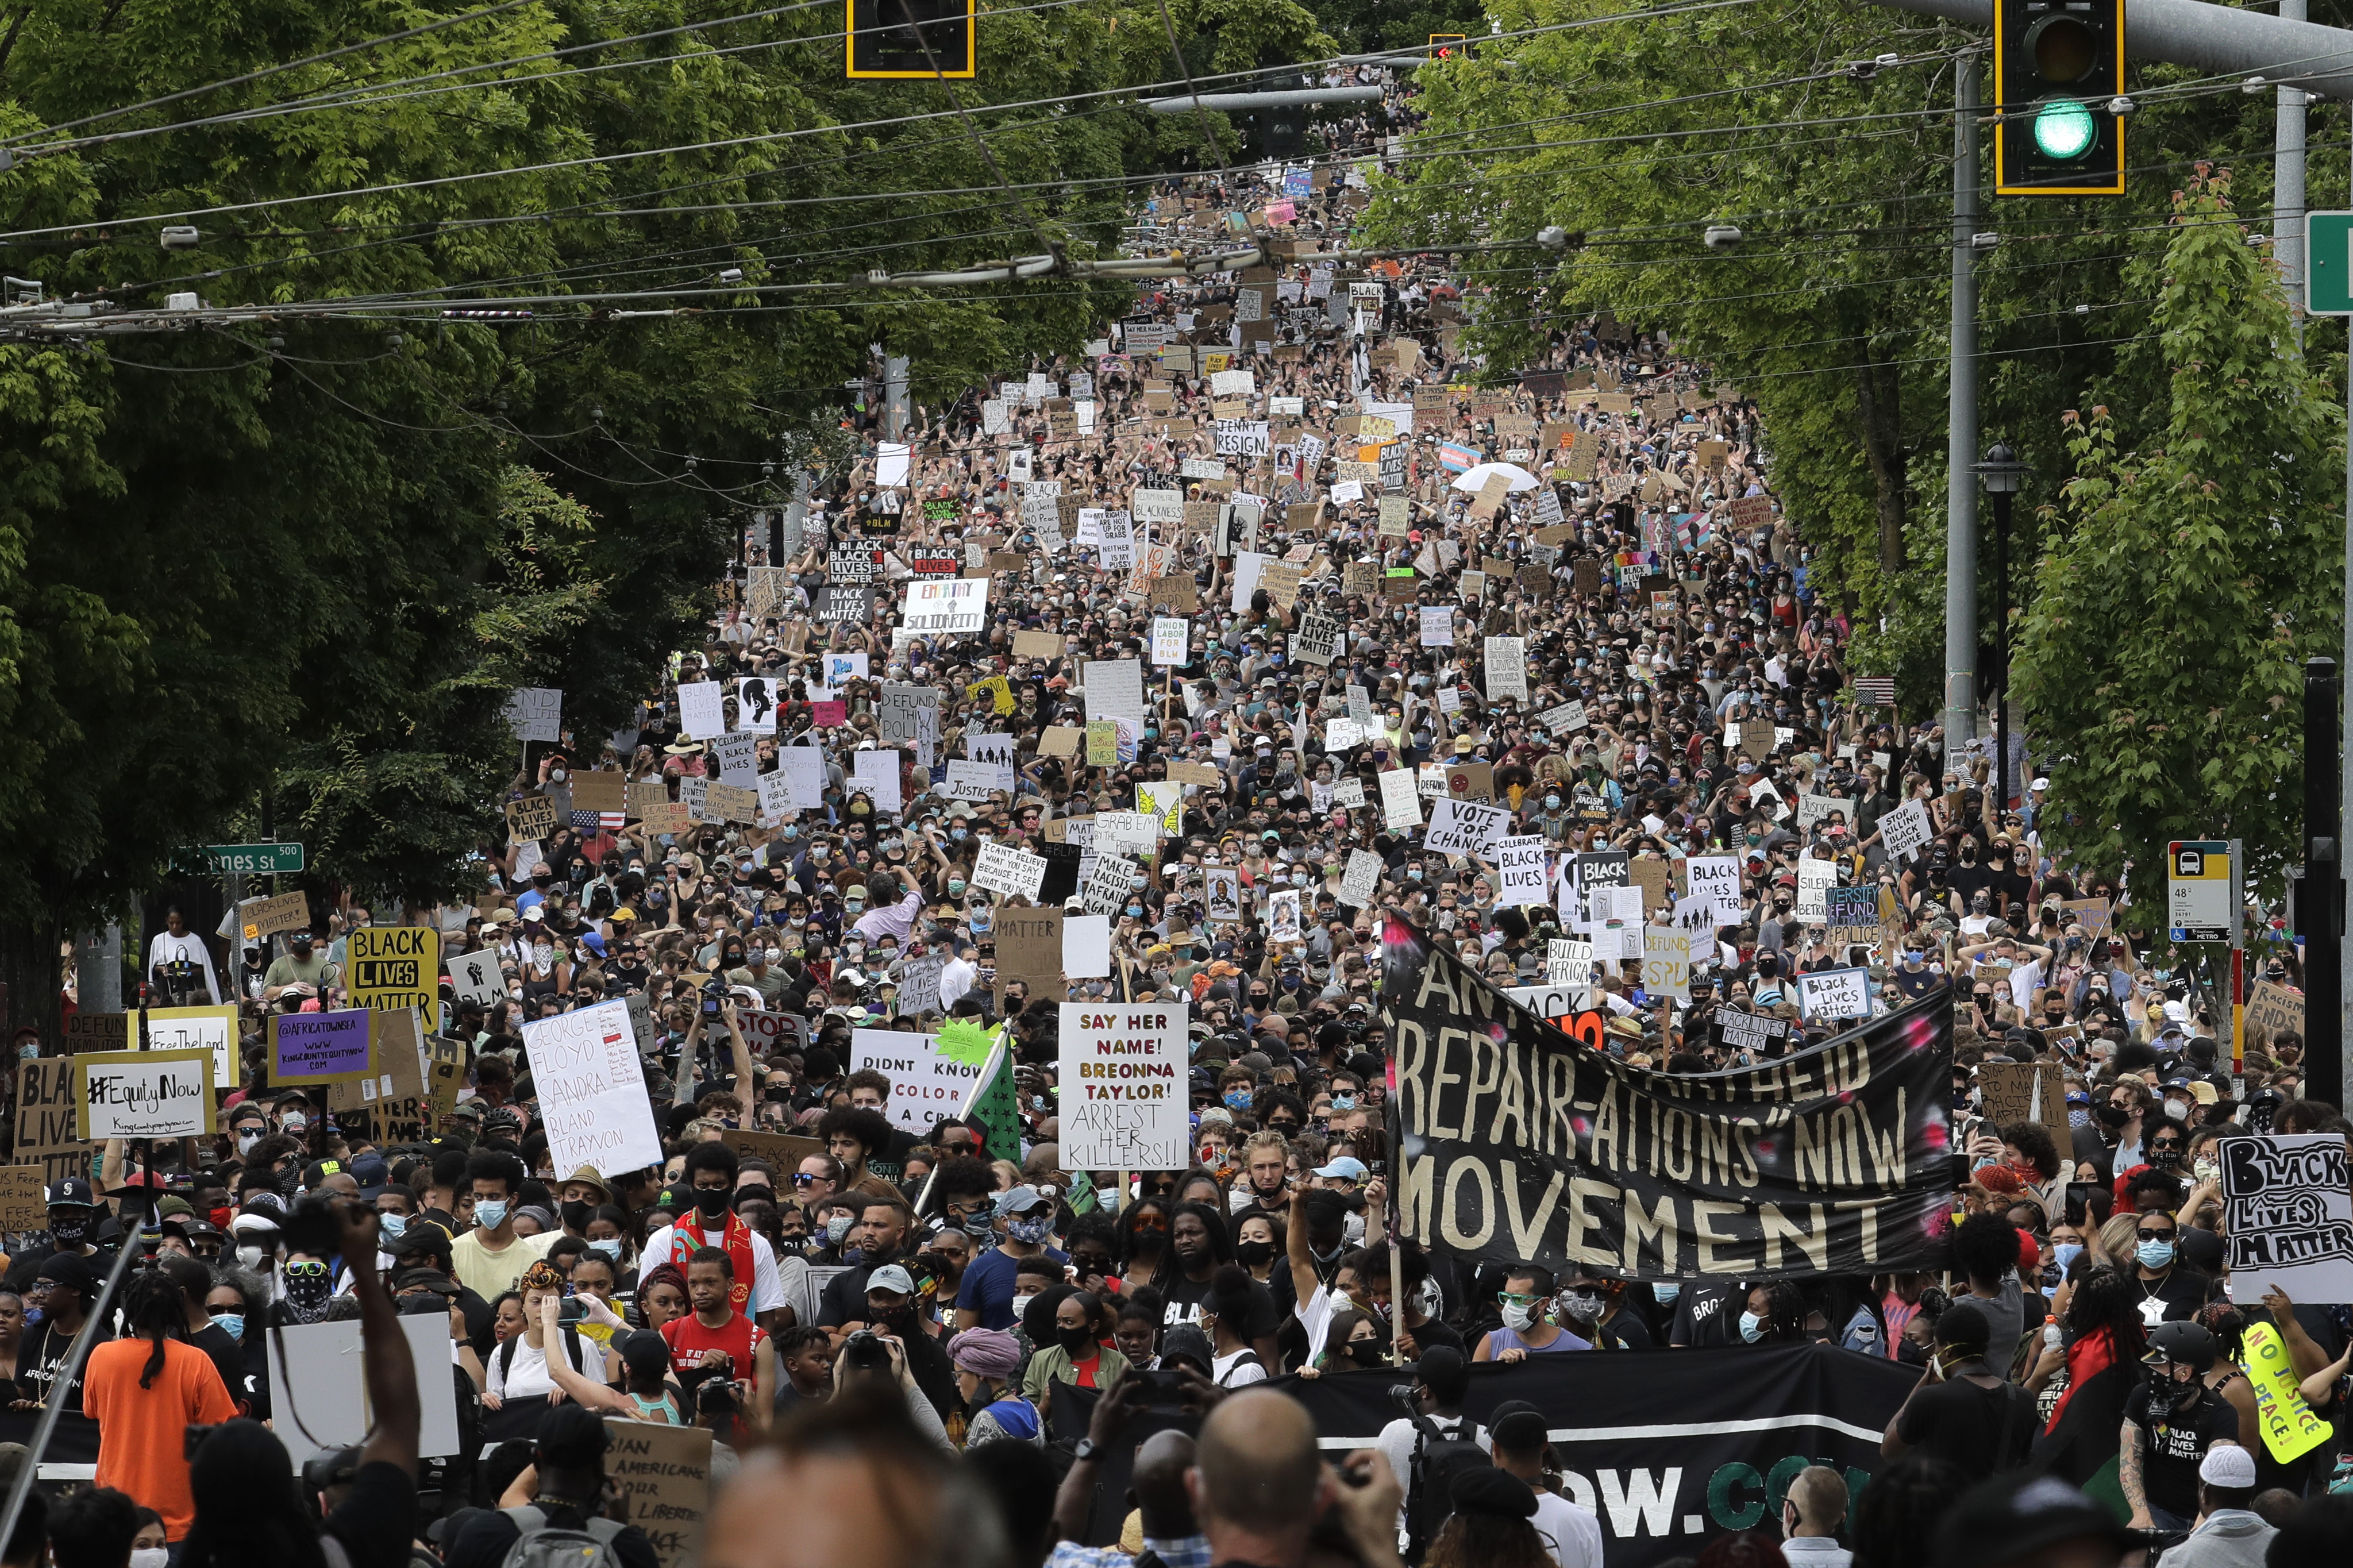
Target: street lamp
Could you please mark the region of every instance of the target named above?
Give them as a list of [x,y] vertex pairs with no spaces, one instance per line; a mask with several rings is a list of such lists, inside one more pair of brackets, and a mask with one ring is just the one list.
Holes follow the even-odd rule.
[[1993,504],[1996,526],[1997,568],[1997,647],[2001,673],[2001,687],[1996,712],[1998,811],[2007,812],[2010,801],[2009,681],[2007,601],[2008,584],[2008,541],[2013,496],[2021,488],[2027,469],[2006,443],[1998,442],[1974,468]]

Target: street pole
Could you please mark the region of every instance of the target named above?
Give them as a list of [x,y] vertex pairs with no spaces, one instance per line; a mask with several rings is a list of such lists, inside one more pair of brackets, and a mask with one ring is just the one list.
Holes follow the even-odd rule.
[[1947,631],[1944,728],[1946,772],[1957,772],[1963,751],[1974,736],[1977,563],[1977,482],[1972,468],[1978,451],[1976,299],[1973,237],[1978,225],[1978,81],[1976,58],[1966,56],[1957,62],[1954,169],[1949,394],[1947,453]]
[[[2307,1068],[2305,1090],[2343,1107],[2348,1101],[2342,1044],[2353,1027],[2353,1018],[2345,1010],[2353,1004],[2353,972],[2346,966],[2353,962],[2353,942],[2339,941],[2337,957],[2337,1052],[2323,1079]],[[2353,441],[2348,441],[2347,452],[2347,521],[2342,637],[2345,650],[2338,669],[2353,677]],[[2353,822],[2353,765],[2339,766],[2339,826]],[[2353,701],[2341,702],[2339,758],[2353,759]],[[2348,363],[2347,403],[2348,421],[2353,421],[2353,363]],[[2341,920],[2338,902],[2331,900],[2331,918]],[[2308,1030],[2312,1022],[2308,1008],[2306,1021]]]
[[2304,766],[2305,870],[2296,920],[2305,942],[2303,966],[2307,1078],[2325,1084],[2335,1081],[2343,1039],[2337,1031],[2340,1006],[2339,948],[2343,941],[2339,917],[2342,858],[2339,835],[2337,739],[2338,689],[2337,665],[2331,658],[2310,658],[2305,665]]
[[[2304,214],[2306,200],[2306,90],[2301,85],[2290,84],[2276,87],[2274,255],[2292,301],[2292,317],[2300,342],[2303,334]],[[2298,23],[2306,20],[2306,0],[2279,0],[2278,16]]]
[[1998,754],[1996,767],[1997,818],[2010,808],[2010,761],[2009,716],[2010,705],[2007,608],[2009,558],[2008,547],[2011,516],[2011,495],[2007,489],[1991,491],[1995,517],[1997,568],[1996,576],[1997,649],[2000,678],[1996,689],[1995,726]]

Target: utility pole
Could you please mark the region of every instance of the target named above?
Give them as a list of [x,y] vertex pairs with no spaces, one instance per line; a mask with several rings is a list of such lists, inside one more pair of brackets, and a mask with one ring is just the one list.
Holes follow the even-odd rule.
[[1977,59],[1966,55],[1957,62],[1954,163],[1949,395],[1947,459],[1947,632],[1944,729],[1946,770],[1958,770],[1964,749],[1974,737],[1975,658],[1977,645],[1977,477],[1978,435],[1975,253],[1978,191]]
[[[2337,1039],[2339,1051],[2326,1078],[2315,1078],[2307,1068],[2306,1089],[2342,1106],[2348,1102],[2342,1045],[2353,1028],[2353,1016],[2346,1010],[2353,1005],[2353,942],[2339,939],[2337,955]],[[2342,629],[2344,654],[2338,665],[2340,690],[2353,673],[2353,441],[2348,444],[2347,460],[2345,614]],[[2339,835],[2346,824],[2353,824],[2353,700],[2341,702],[2339,789]],[[2353,420],[2353,361],[2348,361],[2347,402],[2348,420]],[[2337,871],[2343,877],[2343,857],[2340,849]],[[2339,919],[2333,900],[2330,918]],[[2307,1010],[2307,1029],[2313,1022]]]
[[2304,940],[2306,1070],[2323,1098],[2329,1096],[2341,1058],[2342,1037],[2336,1032],[2340,1008],[2340,878],[2342,868],[2338,816],[2337,739],[2339,683],[2336,660],[2316,656],[2306,660],[2304,694],[2304,872],[2296,921]]
[[[2301,85],[2286,84],[2276,87],[2274,254],[2292,302],[2292,317],[2300,341],[2303,330],[2304,216],[2306,199],[2306,110],[2307,93]],[[2299,23],[2306,19],[2306,0],[2279,0],[2278,16]]]
[[884,397],[882,424],[885,438],[894,441],[903,441],[913,414],[908,384],[909,361],[905,356],[891,356],[886,354],[883,361],[884,374]]

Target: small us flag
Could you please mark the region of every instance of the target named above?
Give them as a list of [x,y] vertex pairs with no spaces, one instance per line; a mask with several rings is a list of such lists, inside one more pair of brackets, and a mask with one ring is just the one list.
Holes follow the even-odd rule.
[[1868,704],[1893,707],[1895,700],[1894,691],[1895,683],[1893,678],[1858,678],[1854,682],[1858,701]]
[[598,811],[575,809],[570,813],[571,826],[585,832],[595,832],[600,830],[617,831],[625,826],[627,818],[624,811]]

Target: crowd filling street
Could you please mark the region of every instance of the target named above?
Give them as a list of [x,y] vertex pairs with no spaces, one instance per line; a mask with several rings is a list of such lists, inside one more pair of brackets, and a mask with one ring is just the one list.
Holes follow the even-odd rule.
[[[2236,1136],[2353,1144],[2353,1123],[2303,1080],[2299,952],[2257,907],[2243,1038],[2209,951],[2140,936],[2166,895],[2155,848],[2127,882],[2078,874],[2040,832],[2057,738],[1958,739],[1849,663],[1849,612],[1817,591],[1751,404],[1636,321],[1561,321],[1539,363],[1484,365],[1460,347],[1480,308],[1439,258],[1346,254],[1383,142],[1355,121],[1319,127],[1316,157],[1159,186],[1137,207],[1137,248],[1201,255],[1260,244],[1259,262],[1152,280],[1083,353],[1035,360],[896,423],[876,387],[845,418],[860,457],[746,526],[716,617],[620,733],[530,732],[474,903],[420,907],[317,890],[299,925],[245,941],[237,918],[162,910],[140,953],[153,994],[237,1012],[210,1136],[45,1148],[47,1228],[13,1236],[0,1296],[0,1366],[15,1382],[0,1482],[35,1472],[0,1556],[6,1568],[619,1562],[628,1567],[1437,1563],[1440,1568],[2313,1564],[2353,1561],[2353,1311],[2342,1289],[2304,1300],[2233,1253],[2223,1149]],[[1455,999],[1644,1091],[1706,1096],[1779,1065],[1818,1080],[1859,1031],[1936,1019],[1934,1225],[1842,1272],[1791,1245],[1741,1268],[1646,1268],[1627,1207],[1455,1228],[1462,1179],[1438,1166],[1396,1030],[1399,942],[1463,980]],[[282,1020],[349,1009],[382,927],[438,933],[412,1089],[283,1084],[269,1072]],[[1103,1092],[1063,1070],[1087,1008],[1166,1024],[1172,1137],[1150,1168],[1076,1161]],[[617,1002],[602,1038],[635,1102],[579,1102],[560,1021]],[[19,1037],[19,1100],[61,1041]],[[1515,1152],[1498,1098],[1494,1123],[1442,1133]]]

